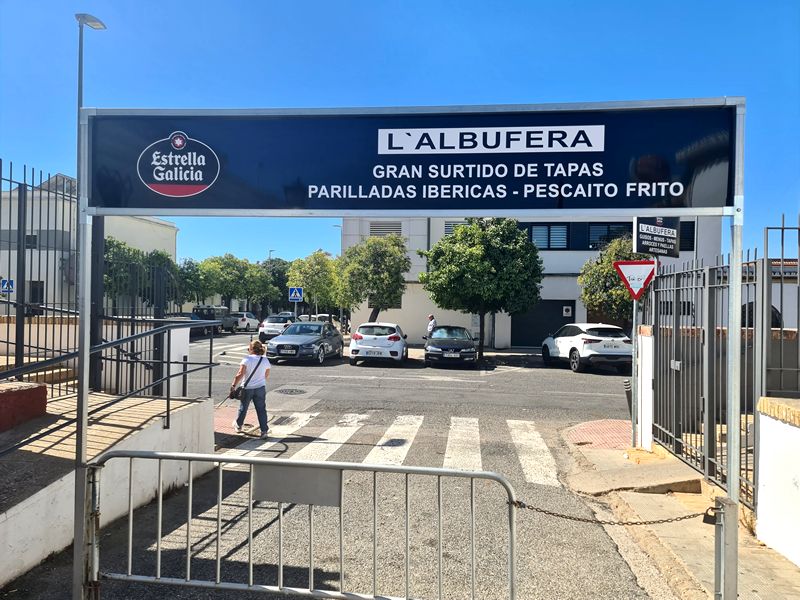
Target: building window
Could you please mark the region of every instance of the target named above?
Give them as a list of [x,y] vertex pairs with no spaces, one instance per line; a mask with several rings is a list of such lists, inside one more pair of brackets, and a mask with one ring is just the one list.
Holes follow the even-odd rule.
[[444,227],[444,236],[450,235],[453,233],[455,228],[462,225],[467,224],[463,221],[446,221]]
[[694,251],[695,247],[695,221],[682,221],[680,225],[680,238],[679,247],[680,251]]
[[[398,297],[394,303],[387,308],[389,309],[402,309],[402,297]],[[368,309],[372,309],[376,308],[372,297],[370,296],[368,300]]]
[[632,235],[632,223],[589,223],[589,249],[595,250],[599,250],[603,248],[610,242],[618,238]]
[[25,249],[38,249],[38,236],[34,234],[30,235],[26,234],[25,237]]
[[541,250],[568,249],[568,225],[564,224],[554,224],[550,225],[546,224],[535,224],[531,226],[531,238],[534,244]]
[[402,222],[396,221],[387,222],[383,221],[378,222],[369,222],[369,237],[380,237],[393,234],[402,235]]

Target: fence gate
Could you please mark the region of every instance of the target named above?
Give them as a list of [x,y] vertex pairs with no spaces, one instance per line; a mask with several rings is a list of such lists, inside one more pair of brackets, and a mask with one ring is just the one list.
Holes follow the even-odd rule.
[[[499,474],[435,468],[300,461],[237,455],[110,451],[89,466],[90,509],[86,526],[89,555],[89,587],[98,595],[103,580],[183,586],[339,599],[462,598],[501,600],[516,599],[516,496],[509,482]],[[106,557],[101,549],[100,512],[108,519],[127,515],[127,549]],[[135,514],[134,509],[155,496],[157,505]]]
[[[643,323],[651,326],[654,341],[653,398],[653,439],[725,490],[727,484],[727,441],[731,433],[727,431],[727,392],[729,285],[730,268],[727,260],[720,257],[712,267],[697,261],[661,268],[643,307]],[[760,396],[800,397],[800,358],[798,332],[800,309],[797,253],[800,248],[798,237],[799,227],[788,227],[784,224],[766,229],[764,238],[765,256],[749,251],[742,261],[741,313],[740,428],[734,435],[740,435],[740,501],[755,509],[757,480],[756,465],[758,423],[755,413]]]

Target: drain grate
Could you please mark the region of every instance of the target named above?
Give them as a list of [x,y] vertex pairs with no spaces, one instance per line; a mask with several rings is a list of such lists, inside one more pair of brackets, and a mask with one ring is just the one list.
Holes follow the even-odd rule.
[[277,393],[287,395],[301,395],[306,393],[305,390],[297,388],[282,388],[274,391]]

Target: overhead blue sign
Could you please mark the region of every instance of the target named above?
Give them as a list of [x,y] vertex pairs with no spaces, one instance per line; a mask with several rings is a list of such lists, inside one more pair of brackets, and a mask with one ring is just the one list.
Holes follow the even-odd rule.
[[713,210],[733,206],[736,162],[737,103],[722,99],[672,106],[665,103],[560,106],[555,108],[518,106],[411,109],[368,109],[333,111],[133,111],[97,109],[89,116],[90,172],[89,206],[110,210],[267,210],[305,214],[389,211],[492,211],[647,209]]
[[10,294],[14,292],[14,279],[0,279],[0,294]]
[[303,301],[303,287],[289,287],[289,302],[295,302],[295,303]]

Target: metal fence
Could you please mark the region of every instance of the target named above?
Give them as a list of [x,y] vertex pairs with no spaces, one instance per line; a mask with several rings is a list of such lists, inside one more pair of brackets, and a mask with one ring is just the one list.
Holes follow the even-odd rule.
[[[77,348],[77,306],[76,239],[77,205],[74,180],[59,174],[51,174],[25,166],[16,169],[12,163],[0,161],[0,277],[4,281],[0,296],[0,369],[8,370],[63,355]],[[70,382],[74,377],[74,365],[65,365],[40,371],[29,378],[49,384],[51,397],[71,392]]]
[[[77,259],[77,204],[75,180],[62,174],[53,174],[0,160],[0,337],[0,373],[14,371],[18,379],[46,383],[50,399],[76,393],[76,359],[67,357],[78,348]],[[141,254],[139,261],[105,257],[94,280],[91,337],[92,346],[129,337],[159,326],[165,320],[179,315],[181,292],[174,265],[162,256]],[[93,355],[90,366],[90,385],[93,390],[122,395],[145,387],[164,377],[168,336],[160,335],[137,337],[124,346],[115,346]],[[156,396],[165,393],[162,385],[154,385],[149,391]],[[52,362],[60,356],[66,360]]]
[[728,341],[729,260],[721,257],[711,266],[700,261],[662,267],[643,307],[643,323],[651,326],[654,339],[654,437],[656,441],[722,487],[727,485],[727,441],[730,435],[739,435],[741,442],[741,501],[752,509],[756,505],[758,420],[754,414],[760,396],[800,397],[800,360],[798,334],[800,311],[797,257],[800,252],[800,226],[787,226],[784,219],[780,227],[770,227],[765,231],[763,256],[751,251],[743,257],[741,318],[742,356],[740,373],[741,389],[741,424],[738,432],[729,432],[726,425]]
[[[102,579],[325,598],[358,599],[430,597],[516,598],[516,494],[507,479],[495,473],[419,467],[371,465],[352,463],[291,461],[258,457],[131,451],[110,451],[90,465],[89,481],[92,504],[87,526],[89,553],[88,586],[98,592]],[[118,573],[103,567],[99,526],[101,469],[113,460],[127,461],[127,554]],[[485,538],[476,533],[476,486],[480,482],[500,484],[493,501],[495,509],[508,516],[505,526],[493,518],[485,525],[493,556],[506,558],[506,570],[476,564],[477,545]],[[152,490],[156,498],[155,539],[145,542],[146,560],[134,546],[134,494],[141,496],[142,488]],[[185,482],[185,491],[176,500],[180,532],[172,525],[165,526],[165,478],[169,466],[171,481]],[[436,575],[427,587],[412,578],[412,554],[425,552]],[[469,483],[456,490],[466,496],[466,507],[457,514],[444,515],[443,488],[453,491],[456,479]],[[206,487],[205,502],[194,497],[194,472],[216,470]],[[423,500],[411,496],[410,481],[422,479],[435,485],[435,491]],[[245,476],[235,487],[245,489],[239,502],[232,498],[233,492],[223,493],[223,476]],[[263,561],[254,561],[254,548],[273,548],[275,563],[267,565],[271,581],[266,580]],[[448,519],[466,539],[446,548],[444,530]],[[322,584],[316,576],[318,565],[324,561],[338,570]],[[379,550],[380,531],[396,523],[390,543]],[[287,523],[286,509],[299,505],[308,506],[305,519],[295,513]],[[452,577],[452,565],[470,565],[463,576]],[[223,520],[224,504],[235,506],[239,513]],[[358,564],[345,558],[345,547],[358,553]],[[388,584],[378,576],[381,569],[392,574],[393,584]],[[347,483],[347,476],[360,472],[367,480]],[[119,505],[121,485],[116,485],[110,501]],[[427,515],[436,513],[434,530]],[[153,520],[151,515],[141,518],[149,527]],[[393,507],[381,509],[387,501],[394,499]],[[428,555],[426,550],[435,544],[436,554]],[[246,564],[232,558],[234,551]],[[295,566],[305,558],[305,569]],[[147,572],[136,572],[143,563]],[[267,509],[257,503],[272,503]],[[388,587],[398,595],[386,594]],[[169,552],[169,566],[163,556]]]

